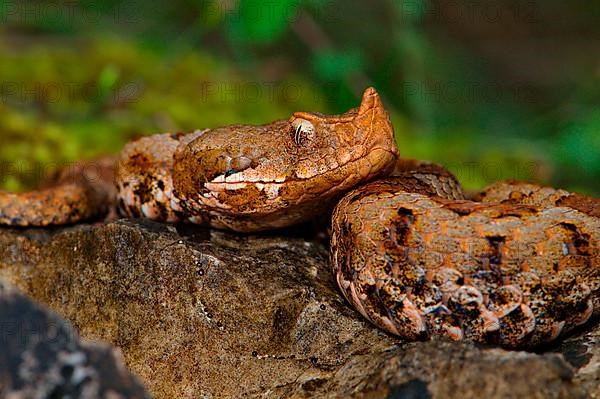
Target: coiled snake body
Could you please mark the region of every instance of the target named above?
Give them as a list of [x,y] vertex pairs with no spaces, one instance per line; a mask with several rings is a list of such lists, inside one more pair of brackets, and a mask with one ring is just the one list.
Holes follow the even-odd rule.
[[122,215],[170,222],[190,222],[243,232],[259,231],[288,226],[306,220],[333,207],[331,243],[331,262],[339,287],[349,302],[365,317],[384,330],[410,340],[442,335],[511,347],[531,347],[548,342],[588,320],[600,307],[600,205],[597,199],[525,183],[499,183],[482,192],[475,201],[466,201],[460,185],[450,173],[435,164],[399,161],[392,124],[375,89],[366,89],[360,106],[336,117],[298,111],[289,119],[261,126],[236,125],[184,134],[164,134],[146,137],[128,144],[120,154],[115,168],[104,167],[107,176],[114,172],[116,185],[91,180],[76,173],[63,176],[51,187],[29,193],[0,193],[0,225],[35,226],[72,223],[99,215],[116,202]]

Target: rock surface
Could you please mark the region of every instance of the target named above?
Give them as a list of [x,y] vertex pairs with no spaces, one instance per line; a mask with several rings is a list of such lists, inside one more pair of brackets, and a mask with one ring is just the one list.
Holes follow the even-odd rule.
[[71,321],[83,337],[108,341],[119,347],[129,368],[139,375],[157,398],[213,398],[228,397],[293,398],[316,397],[419,398],[476,398],[485,397],[584,398],[598,394],[598,375],[600,364],[597,321],[545,354],[515,352],[441,340],[411,343],[399,341],[371,326],[347,305],[338,291],[327,261],[327,249],[315,239],[306,239],[297,231],[257,236],[244,236],[186,226],[177,227],[141,221],[122,221],[101,225],[87,225],[51,230],[0,229],[0,276]]
[[596,321],[595,328],[588,328],[564,340],[554,351],[562,353],[565,359],[577,370],[574,381],[586,389],[592,398],[600,398],[600,327]]
[[38,305],[5,284],[0,282],[0,379],[0,398],[14,399],[41,398],[104,398],[108,399],[129,398],[150,398],[141,383],[126,370],[119,355],[107,345],[81,341],[69,324],[52,312]]

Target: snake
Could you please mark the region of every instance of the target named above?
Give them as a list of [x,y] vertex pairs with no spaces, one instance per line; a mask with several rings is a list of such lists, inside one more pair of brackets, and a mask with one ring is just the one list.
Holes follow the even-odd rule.
[[183,133],[163,133],[144,137],[127,143],[118,156],[101,161],[92,177],[84,174],[85,164],[61,175],[45,187],[26,193],[0,192],[0,225],[28,227],[71,224],[100,217],[115,208],[122,217],[150,219],[170,223],[190,223],[243,233],[250,233],[283,228],[305,222],[320,214],[330,214],[330,265],[341,294],[362,316],[386,332],[409,341],[424,340],[439,336],[511,348],[533,348],[548,344],[600,313],[600,199],[530,183],[511,181],[495,183],[474,196],[467,196],[454,175],[436,163],[401,159],[390,118],[376,89],[366,88],[359,106],[339,115],[327,115],[316,112],[294,112],[290,118],[263,125],[232,125]]

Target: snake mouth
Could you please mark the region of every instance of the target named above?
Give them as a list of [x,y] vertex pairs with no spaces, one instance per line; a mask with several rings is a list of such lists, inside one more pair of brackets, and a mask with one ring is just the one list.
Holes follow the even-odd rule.
[[372,149],[366,154],[354,159],[350,159],[345,162],[339,164],[334,168],[330,168],[322,172],[315,173],[305,177],[299,177],[297,171],[290,172],[289,170],[273,178],[267,179],[262,178],[243,180],[244,172],[250,171],[258,173],[256,167],[248,162],[246,166],[242,168],[232,168],[208,181],[203,183],[207,189],[209,184],[214,186],[221,185],[251,184],[255,183],[268,184],[281,184],[293,182],[309,181],[314,178],[319,178],[347,167],[369,159],[372,154],[378,152],[387,154],[396,161],[399,156],[398,149],[394,146],[392,149],[379,146]]
[[[216,198],[224,192],[241,190],[253,188],[266,193],[268,200],[273,201],[280,200],[285,203],[288,199],[281,195],[283,186],[303,183],[307,185],[304,191],[315,196],[347,191],[360,182],[368,180],[390,170],[394,166],[398,156],[397,149],[391,149],[378,146],[362,157],[348,161],[334,169],[313,175],[307,178],[286,177],[267,179],[227,181],[224,175],[203,184],[204,188],[199,196],[206,198]],[[321,184],[321,189],[318,184],[310,186],[311,180]],[[221,207],[233,208],[231,206],[227,206],[219,201]],[[233,177],[242,172],[228,176]],[[325,180],[330,184],[322,184]],[[256,213],[254,210],[246,213]]]
[[204,183],[205,187],[209,184],[216,186],[220,186],[242,184],[252,184],[256,183],[269,184],[282,184],[296,182],[309,181],[314,178],[322,177],[328,174],[333,173],[341,169],[358,163],[365,160],[369,159],[370,154],[377,152],[388,154],[393,158],[394,164],[399,155],[397,149],[396,151],[380,147],[378,147],[371,150],[370,152],[363,156],[346,162],[339,165],[335,168],[303,178],[287,176],[283,176],[270,179],[242,180],[237,180],[245,170],[240,170],[233,173],[229,172],[222,174],[208,182]]

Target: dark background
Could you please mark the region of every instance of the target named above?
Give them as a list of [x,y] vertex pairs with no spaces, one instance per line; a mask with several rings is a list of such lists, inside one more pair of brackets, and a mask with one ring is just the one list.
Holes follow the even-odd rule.
[[509,178],[533,180],[595,195],[600,194],[600,2],[576,0],[488,1],[385,0],[352,2],[341,0],[176,0],[168,2],[134,0],[84,1],[28,1],[0,0],[0,188],[12,190],[27,189],[61,165],[118,151],[127,140],[145,134],[192,129],[234,123],[266,123],[300,110],[338,113],[358,104],[362,90],[371,84],[377,88],[390,111],[402,156],[434,160],[448,166],[469,189],[478,189],[494,180]]

